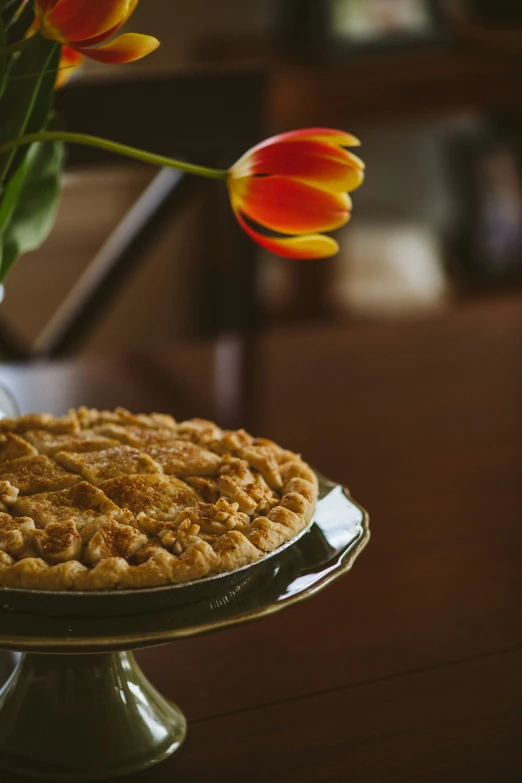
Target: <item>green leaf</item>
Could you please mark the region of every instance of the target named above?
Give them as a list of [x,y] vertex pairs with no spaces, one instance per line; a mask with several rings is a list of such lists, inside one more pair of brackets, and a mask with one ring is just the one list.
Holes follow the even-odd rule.
[[4,10],[5,8],[17,6],[19,7],[24,0],[0,0],[0,10]]
[[[59,66],[60,46],[38,35],[33,45],[15,56],[13,65],[9,70],[9,76],[16,76],[34,75],[30,78],[8,80],[0,102],[0,114],[2,121],[0,128],[0,142],[16,138],[26,133],[38,132],[45,127],[52,106],[54,84],[56,77],[55,69]],[[27,153],[27,147],[0,155],[0,184],[5,184],[9,178],[23,161]],[[42,73],[51,70],[51,73]]]
[[63,144],[46,142],[32,145],[22,165],[11,180],[3,195],[0,205],[0,282],[2,282],[19,256],[39,247],[47,237],[51,230],[56,216],[60,191],[60,184],[64,155]]
[[34,7],[33,9],[32,3],[28,3],[22,8],[21,12],[18,7],[10,18],[8,25],[6,22],[6,31],[7,43],[10,44],[24,39],[35,18]]
[[[24,0],[0,0],[0,12],[4,20],[6,27],[8,27],[12,21],[22,14]],[[34,8],[33,3],[30,2],[25,4],[25,7],[30,6],[34,16]]]
[[8,15],[10,11],[14,12],[14,10],[19,8],[23,0],[0,0],[0,13]]
[[[8,185],[3,192],[0,201],[0,243],[4,229],[9,222],[16,207],[24,179],[26,167],[22,165],[11,179]],[[0,267],[1,265],[1,254],[0,256]],[[1,253],[1,243],[0,245],[0,255]]]

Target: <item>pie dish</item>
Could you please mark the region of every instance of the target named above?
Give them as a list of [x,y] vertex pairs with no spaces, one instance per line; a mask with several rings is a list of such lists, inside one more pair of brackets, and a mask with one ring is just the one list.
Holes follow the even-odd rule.
[[0,420],[0,587],[60,591],[127,590],[188,582],[215,574],[233,572],[260,559],[298,536],[313,518],[318,491],[316,475],[300,456],[266,439],[253,437],[243,430],[223,430],[212,422],[200,419],[178,422],[166,414],[133,414],[122,408],[111,411],[81,408],[57,419],[49,414],[32,414]]

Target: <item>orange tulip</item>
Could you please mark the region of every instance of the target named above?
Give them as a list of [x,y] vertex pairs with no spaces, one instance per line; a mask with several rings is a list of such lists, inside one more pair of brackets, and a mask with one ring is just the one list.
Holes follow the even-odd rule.
[[[359,158],[343,147],[360,145],[353,135],[331,129],[311,128],[282,134],[271,138],[252,148],[229,170],[227,182],[232,207],[238,221],[247,234],[262,247],[271,252],[287,258],[304,259],[322,258],[334,255],[339,249],[337,242],[322,232],[338,229],[351,218],[351,200],[348,193],[360,186],[364,178],[364,164]],[[269,236],[261,233],[252,226],[250,222],[287,236]]]
[[[80,68],[84,58],[83,55],[67,46],[61,46],[59,66],[56,77],[55,85],[55,89],[59,89],[64,86],[79,68]],[[35,16],[32,24],[26,34],[26,38],[30,38],[36,33],[39,28],[39,19]],[[26,4],[29,0],[23,0],[20,12]]]
[[126,63],[142,58],[157,48],[160,44],[155,37],[131,33],[119,35],[108,43],[104,43],[116,33],[127,21],[136,7],[138,0],[34,0],[41,34],[45,37],[66,45],[80,54],[99,61],[109,63]]

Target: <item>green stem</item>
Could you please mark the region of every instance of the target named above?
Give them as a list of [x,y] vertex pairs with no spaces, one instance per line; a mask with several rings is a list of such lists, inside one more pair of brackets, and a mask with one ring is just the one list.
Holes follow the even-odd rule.
[[56,69],[51,69],[33,73],[27,74],[23,74],[15,76],[6,75],[0,79],[0,85],[4,82],[16,80],[22,80],[30,78],[38,78],[38,77],[53,73],[57,73],[74,68],[74,65],[70,65],[68,66],[63,66]]
[[139,149],[101,138],[84,134],[57,131],[55,132],[43,132],[25,135],[0,144],[0,154],[11,151],[18,147],[31,144],[36,142],[55,141],[85,145],[116,153],[128,157],[157,166],[178,169],[197,176],[223,180],[227,178],[228,174],[226,170],[215,169],[197,165],[144,151]]
[[37,35],[33,35],[29,37],[17,42],[10,45],[0,50],[0,58],[17,52],[23,51],[33,45],[38,36]]

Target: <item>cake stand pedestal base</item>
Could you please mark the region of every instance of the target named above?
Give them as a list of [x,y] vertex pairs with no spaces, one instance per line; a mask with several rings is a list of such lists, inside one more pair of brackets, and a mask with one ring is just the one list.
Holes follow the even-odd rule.
[[[147,680],[128,650],[149,647],[228,628],[262,618],[311,597],[348,571],[370,538],[368,514],[350,498],[348,490],[318,475],[319,495],[314,522],[304,536],[275,557],[252,567],[241,581],[218,585],[214,594],[189,601],[166,607],[153,591],[147,600],[154,601],[148,612],[111,614],[115,595],[91,595],[86,615],[61,613],[63,594],[50,595],[47,607],[45,594],[19,591],[27,609],[13,605],[13,590],[0,589],[0,650],[25,651],[6,684],[0,690],[0,768],[31,777],[71,781],[103,779],[136,772],[156,764],[174,753],[185,739],[186,720],[178,708],[164,699]],[[118,600],[131,603],[135,609],[138,596],[121,594]],[[98,614],[92,614],[92,600],[100,602]],[[83,608],[84,596],[78,594],[75,598]],[[4,672],[10,671],[12,661],[6,660]],[[6,778],[0,771],[0,783]]]
[[8,681],[0,691],[0,767],[17,773],[45,779],[75,781],[107,778],[143,770],[167,758],[180,747],[186,732],[186,719],[177,706],[167,700],[149,683],[130,652],[93,654],[24,654]]

